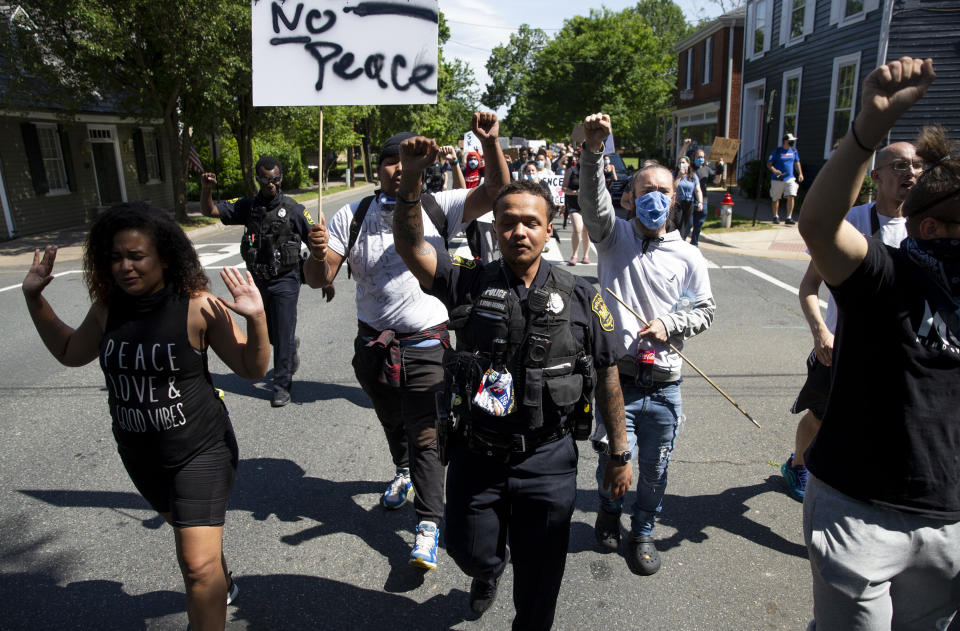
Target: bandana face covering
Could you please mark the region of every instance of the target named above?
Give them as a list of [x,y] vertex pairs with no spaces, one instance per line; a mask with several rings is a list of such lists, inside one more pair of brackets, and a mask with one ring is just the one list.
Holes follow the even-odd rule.
[[659,230],[665,224],[669,214],[670,204],[670,197],[658,191],[652,191],[635,200],[635,212],[642,225],[651,230]]

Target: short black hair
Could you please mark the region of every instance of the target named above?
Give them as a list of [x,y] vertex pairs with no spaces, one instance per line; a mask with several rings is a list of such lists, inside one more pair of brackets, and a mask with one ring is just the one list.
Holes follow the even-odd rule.
[[265,171],[270,171],[276,168],[280,169],[280,173],[282,177],[282,167],[278,159],[272,156],[264,155],[257,161],[255,168],[255,174],[259,174],[261,167]]
[[501,190],[495,199],[493,205],[494,218],[502,199],[510,195],[523,193],[542,198],[545,201],[548,213],[548,223],[552,221],[557,213],[558,209],[553,200],[553,196],[546,187],[537,182],[522,179],[511,182]]

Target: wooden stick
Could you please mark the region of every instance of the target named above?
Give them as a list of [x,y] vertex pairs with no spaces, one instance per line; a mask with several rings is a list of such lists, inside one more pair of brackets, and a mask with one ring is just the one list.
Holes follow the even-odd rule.
[[318,206],[317,210],[318,220],[323,217],[322,202],[323,174],[324,174],[323,165],[323,107],[319,106],[318,155]]
[[[758,428],[762,426],[728,395],[712,380],[680,351],[674,346],[668,342],[668,346],[676,353],[692,368],[732,404],[749,420]],[[616,294],[609,287],[604,289],[641,322],[645,327],[649,327],[649,323],[645,320]]]

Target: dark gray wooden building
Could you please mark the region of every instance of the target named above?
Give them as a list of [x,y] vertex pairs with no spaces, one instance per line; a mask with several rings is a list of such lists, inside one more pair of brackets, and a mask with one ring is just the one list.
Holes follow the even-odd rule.
[[[905,55],[913,57],[933,57],[938,78],[926,96],[892,131],[890,140],[912,140],[922,125],[939,123],[960,136],[960,3],[955,0],[748,0],[745,33],[741,126],[741,166],[755,159],[764,160],[788,131],[796,135],[807,186],[828,158],[860,108],[861,81],[878,65]],[[764,129],[770,130],[764,142]]]

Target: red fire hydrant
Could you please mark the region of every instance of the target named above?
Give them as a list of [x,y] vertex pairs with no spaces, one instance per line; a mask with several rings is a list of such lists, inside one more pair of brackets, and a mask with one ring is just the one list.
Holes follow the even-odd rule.
[[724,197],[721,204],[721,224],[723,228],[730,228],[732,221],[732,214],[734,203],[729,192],[727,192]]

